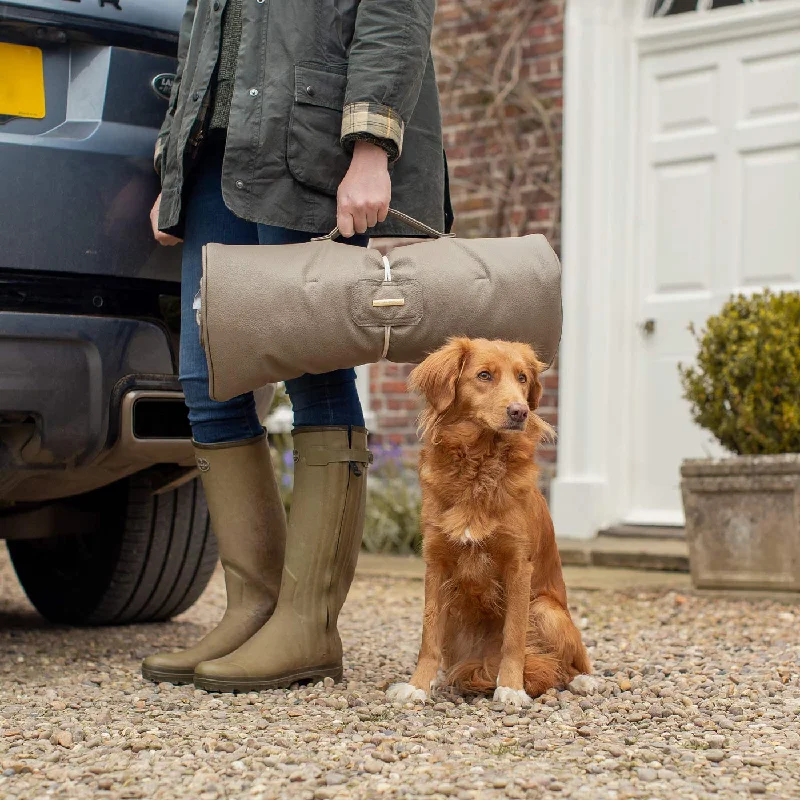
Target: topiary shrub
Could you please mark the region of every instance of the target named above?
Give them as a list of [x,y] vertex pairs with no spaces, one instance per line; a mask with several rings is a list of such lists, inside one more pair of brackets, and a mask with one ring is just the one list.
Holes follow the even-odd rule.
[[757,295],[732,297],[718,314],[709,318],[704,331],[699,335],[690,327],[699,345],[696,365],[691,367],[679,366],[684,396],[690,403],[694,421],[714,435],[724,447],[736,454],[776,454],[800,452],[800,294],[788,292],[776,293],[767,291]]

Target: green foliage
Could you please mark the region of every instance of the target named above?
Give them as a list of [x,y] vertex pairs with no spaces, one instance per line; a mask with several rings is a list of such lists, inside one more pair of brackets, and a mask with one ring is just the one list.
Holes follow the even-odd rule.
[[376,462],[369,475],[365,527],[362,548],[370,553],[417,554],[421,553],[421,531],[420,527],[421,495],[415,468],[400,457],[381,459],[376,453]]
[[788,292],[776,293],[766,291],[757,295],[732,297],[718,314],[708,319],[705,330],[699,335],[691,328],[699,345],[696,367],[679,367],[685,397],[690,403],[694,421],[714,435],[724,447],[737,454],[775,454],[800,452],[800,294]]
[[288,433],[269,438],[273,439],[271,450],[272,460],[283,504],[287,514],[290,512],[293,486],[293,451],[291,445],[291,437]]

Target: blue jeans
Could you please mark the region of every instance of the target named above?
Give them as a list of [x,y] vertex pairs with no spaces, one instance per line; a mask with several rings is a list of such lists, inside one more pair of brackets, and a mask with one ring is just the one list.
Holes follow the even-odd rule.
[[[225,206],[221,191],[222,145],[215,143],[209,145],[200,157],[187,189],[182,271],[181,308],[180,379],[184,392],[194,439],[205,444],[236,441],[260,434],[263,429],[257,414],[252,392],[224,402],[213,401],[209,396],[207,362],[199,338],[193,303],[202,275],[202,246],[210,242],[229,244],[258,244],[265,245],[307,242],[314,234],[253,223],[237,217]],[[356,389],[354,369],[347,369],[316,375],[307,374],[285,382],[293,406],[295,426],[364,425],[364,417]],[[346,243],[365,247],[369,237],[357,234]]]

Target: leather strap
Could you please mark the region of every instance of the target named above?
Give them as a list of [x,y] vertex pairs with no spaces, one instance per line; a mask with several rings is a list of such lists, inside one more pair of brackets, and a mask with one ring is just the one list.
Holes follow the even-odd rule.
[[[388,213],[412,227],[429,236],[436,238],[455,238],[455,234],[441,232],[402,212],[395,209],[389,208]],[[311,241],[321,241],[334,240],[340,236],[340,231],[337,225],[329,234],[323,236],[312,238]]]
[[327,448],[321,446],[311,447],[304,457],[307,465],[312,466],[326,466],[332,463],[353,463],[371,464],[373,460],[373,454],[367,450]]

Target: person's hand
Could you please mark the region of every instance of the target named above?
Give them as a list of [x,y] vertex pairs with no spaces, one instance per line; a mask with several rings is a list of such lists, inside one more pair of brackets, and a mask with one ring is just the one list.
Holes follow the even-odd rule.
[[161,194],[159,194],[151,210],[150,215],[151,226],[155,240],[160,244],[166,246],[173,246],[182,242],[182,239],[165,233],[159,230],[158,223],[161,199]]
[[385,220],[387,215],[391,198],[391,181],[388,169],[388,157],[385,151],[378,146],[366,141],[356,141],[350,168],[339,186],[337,196],[337,225],[342,236],[348,238],[357,233],[365,233],[367,229]]

